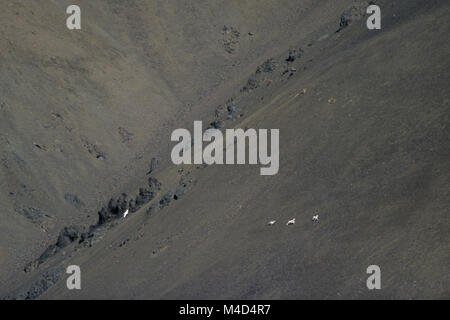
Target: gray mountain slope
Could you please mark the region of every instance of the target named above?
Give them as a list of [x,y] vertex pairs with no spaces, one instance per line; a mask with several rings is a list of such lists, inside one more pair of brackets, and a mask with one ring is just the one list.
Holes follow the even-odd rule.
[[[132,2],[126,7],[113,0],[98,4],[80,3],[86,15],[84,29],[79,35],[54,26],[66,4],[47,1],[28,9],[13,4],[0,14],[7,16],[11,26],[2,30],[3,39],[0,84],[2,91],[2,215],[0,225],[0,296],[19,298],[67,299],[100,298],[317,298],[321,299],[360,298],[448,298],[449,225],[448,204],[449,142],[448,45],[449,6],[439,1],[417,1],[377,2],[382,8],[382,31],[368,31],[363,17],[356,16],[344,29],[339,26],[342,13],[367,5],[362,1],[324,1],[319,8],[313,1],[285,2],[256,1],[250,5],[213,3],[209,6],[163,3]],[[232,103],[232,119],[223,118],[223,128],[280,128],[280,172],[274,176],[260,176],[258,165],[173,166],[170,161],[170,133],[181,126],[192,130],[193,119],[210,123]],[[126,220],[120,219],[89,229],[97,223],[97,212],[118,194],[148,196]],[[70,264],[82,267],[82,291],[66,289],[64,269]],[[366,267],[379,264],[382,274],[382,290],[366,290]],[[161,158],[161,164],[151,173],[162,185],[147,192],[137,190],[147,184],[147,173],[152,157]],[[74,224],[82,231],[74,237],[60,231]],[[44,21],[20,20],[49,12]],[[311,222],[312,215],[319,213],[320,223]],[[19,34],[12,22],[24,24]],[[296,217],[296,224],[288,227],[284,223]],[[295,48],[295,61],[287,62]],[[267,226],[269,220],[278,220],[274,226]],[[30,262],[34,267],[24,272]]]

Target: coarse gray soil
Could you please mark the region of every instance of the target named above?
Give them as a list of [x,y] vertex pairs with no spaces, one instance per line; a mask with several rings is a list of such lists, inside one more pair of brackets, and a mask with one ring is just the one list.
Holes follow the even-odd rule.
[[[450,194],[450,90],[450,2],[437,0],[364,1],[360,0],[259,0],[239,1],[119,0],[77,1],[82,11],[82,30],[68,30],[65,23],[68,0],[9,1],[0,3],[0,299],[450,299]],[[280,128],[280,169],[277,175],[260,176],[260,165],[174,165],[170,159],[172,130],[183,127],[193,132],[193,120],[202,120],[205,128]],[[70,265],[81,266],[82,290],[67,290],[65,269]],[[366,9],[370,2],[381,7],[382,30],[368,30]],[[381,290],[368,290],[366,268],[371,265],[381,266]],[[121,216],[126,209],[131,211],[125,220]],[[319,223],[310,219],[319,213]],[[296,224],[285,226],[294,217]]]

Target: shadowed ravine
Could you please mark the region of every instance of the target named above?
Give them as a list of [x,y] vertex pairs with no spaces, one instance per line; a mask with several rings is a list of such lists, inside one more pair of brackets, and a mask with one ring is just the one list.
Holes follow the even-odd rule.
[[[0,202],[0,298],[9,299],[407,299],[449,298],[449,129],[449,28],[450,6],[444,1],[371,1],[382,8],[382,30],[367,30],[365,10],[370,1],[259,1],[234,2],[126,1],[81,1],[83,30],[71,31],[64,26],[65,10],[70,1],[11,2],[0,11]],[[279,129],[279,173],[267,176],[259,174],[261,165],[174,165],[171,160],[171,133],[179,127],[192,131],[194,120],[203,120],[203,129]],[[81,266],[82,290],[67,290],[65,272],[68,265]],[[368,290],[366,268],[371,265],[381,266],[382,290]],[[294,218],[297,223],[287,226],[286,222]],[[311,221],[317,213],[321,220]]]

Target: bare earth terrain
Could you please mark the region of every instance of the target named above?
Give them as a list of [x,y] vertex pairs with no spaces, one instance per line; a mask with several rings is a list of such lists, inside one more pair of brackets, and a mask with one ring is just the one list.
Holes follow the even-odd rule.
[[[382,30],[367,30],[365,11],[370,1],[357,0],[142,1],[136,0],[76,1],[82,11],[82,30],[68,30],[65,23],[68,0],[10,1],[1,4],[0,22],[0,299],[450,299],[450,216],[449,212],[450,188],[450,77],[450,3],[438,0],[371,1],[381,7]],[[170,159],[172,131],[180,127],[193,131],[193,120],[202,120],[205,128],[280,128],[280,171],[274,176],[260,176],[260,165],[174,165]],[[68,265],[81,266],[82,290],[67,290],[65,272]],[[368,265],[380,265],[382,290],[367,290]],[[124,220],[121,215],[127,208],[131,213]],[[318,213],[320,222],[310,221]],[[294,217],[296,224],[285,226]]]

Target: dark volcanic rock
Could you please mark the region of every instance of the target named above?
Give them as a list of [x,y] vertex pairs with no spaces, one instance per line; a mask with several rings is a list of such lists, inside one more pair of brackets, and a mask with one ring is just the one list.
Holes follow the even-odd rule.
[[68,194],[68,193],[64,195],[64,199],[74,206],[78,209],[79,209],[84,206],[84,204],[77,196],[73,194]]
[[107,206],[107,207],[102,208],[98,213],[99,218],[98,223],[98,225],[101,225],[105,223],[113,220],[119,218],[128,207],[129,202],[125,193],[124,193],[119,196],[116,198],[111,198]]
[[173,196],[174,200],[177,200],[184,194],[185,190],[185,185],[181,185],[183,186],[178,186],[175,191]]
[[139,191],[139,195],[136,197],[135,204],[137,208],[143,205],[144,205],[150,201],[154,198],[154,192],[144,188],[140,188]]
[[350,25],[355,21],[359,20],[363,18],[365,14],[365,10],[368,6],[368,2],[366,1],[360,1],[362,2],[356,4],[345,11],[344,11],[340,17],[339,29],[335,32],[339,32],[344,29]]
[[27,207],[20,205],[16,205],[15,210],[18,213],[22,215],[29,220],[34,223],[38,223],[41,222],[47,218],[51,217],[48,215],[40,209],[35,207]]
[[237,49],[239,42],[240,32],[236,29],[233,27],[224,26],[222,30],[223,39],[222,41],[225,51],[230,54],[235,53],[233,52]]
[[154,157],[151,160],[149,170],[147,173],[147,175],[152,174],[150,173],[154,172],[157,167],[159,163],[159,159]]
[[213,128],[218,129],[222,128],[223,124],[222,121],[218,120],[214,120],[216,121],[211,122],[211,124],[210,124]]
[[148,186],[149,186],[151,191],[155,192],[160,190],[161,188],[161,183],[156,179],[152,177],[151,176],[148,180]]
[[25,291],[21,293],[15,298],[14,297],[11,299],[26,300],[33,300],[37,298],[41,295],[56,283],[61,277],[62,272],[63,274],[63,269],[59,268],[45,272],[31,285],[30,289]]
[[237,114],[237,107],[235,103],[233,97],[226,102],[227,114],[227,118],[230,119],[234,118]]
[[276,60],[272,58],[271,58],[267,60],[264,63],[258,67],[256,71],[257,74],[262,73],[270,73],[276,70],[278,65]]
[[162,208],[163,208],[169,205],[173,198],[173,192],[169,191],[160,199],[159,203],[159,207]]
[[286,62],[293,62],[297,59],[301,58],[304,52],[301,48],[297,50],[295,49],[290,48],[288,52],[288,58],[285,59]]
[[40,265],[60,251],[60,250],[64,248],[81,237],[81,232],[77,227],[71,226],[69,227],[65,227],[61,231],[55,244],[50,245],[41,255],[38,259],[28,264],[24,269],[25,272],[29,272],[35,269]]
[[254,76],[253,76],[249,78],[247,82],[241,90],[243,92],[249,92],[257,88],[258,88],[259,84],[259,80]]
[[240,91],[243,92],[249,92],[258,88],[262,80],[266,80],[264,74],[271,73],[277,69],[278,65],[277,61],[275,59],[271,58],[267,60],[264,63],[257,67],[257,68],[255,72],[247,81],[247,82]]
[[60,233],[58,237],[58,239],[55,246],[61,249],[65,247],[76,240],[80,237],[80,231],[77,227],[71,226],[69,227],[65,227]]
[[136,204],[136,200],[134,199],[130,199],[129,204],[128,202],[128,206],[131,212],[136,212],[138,208],[138,206]]

